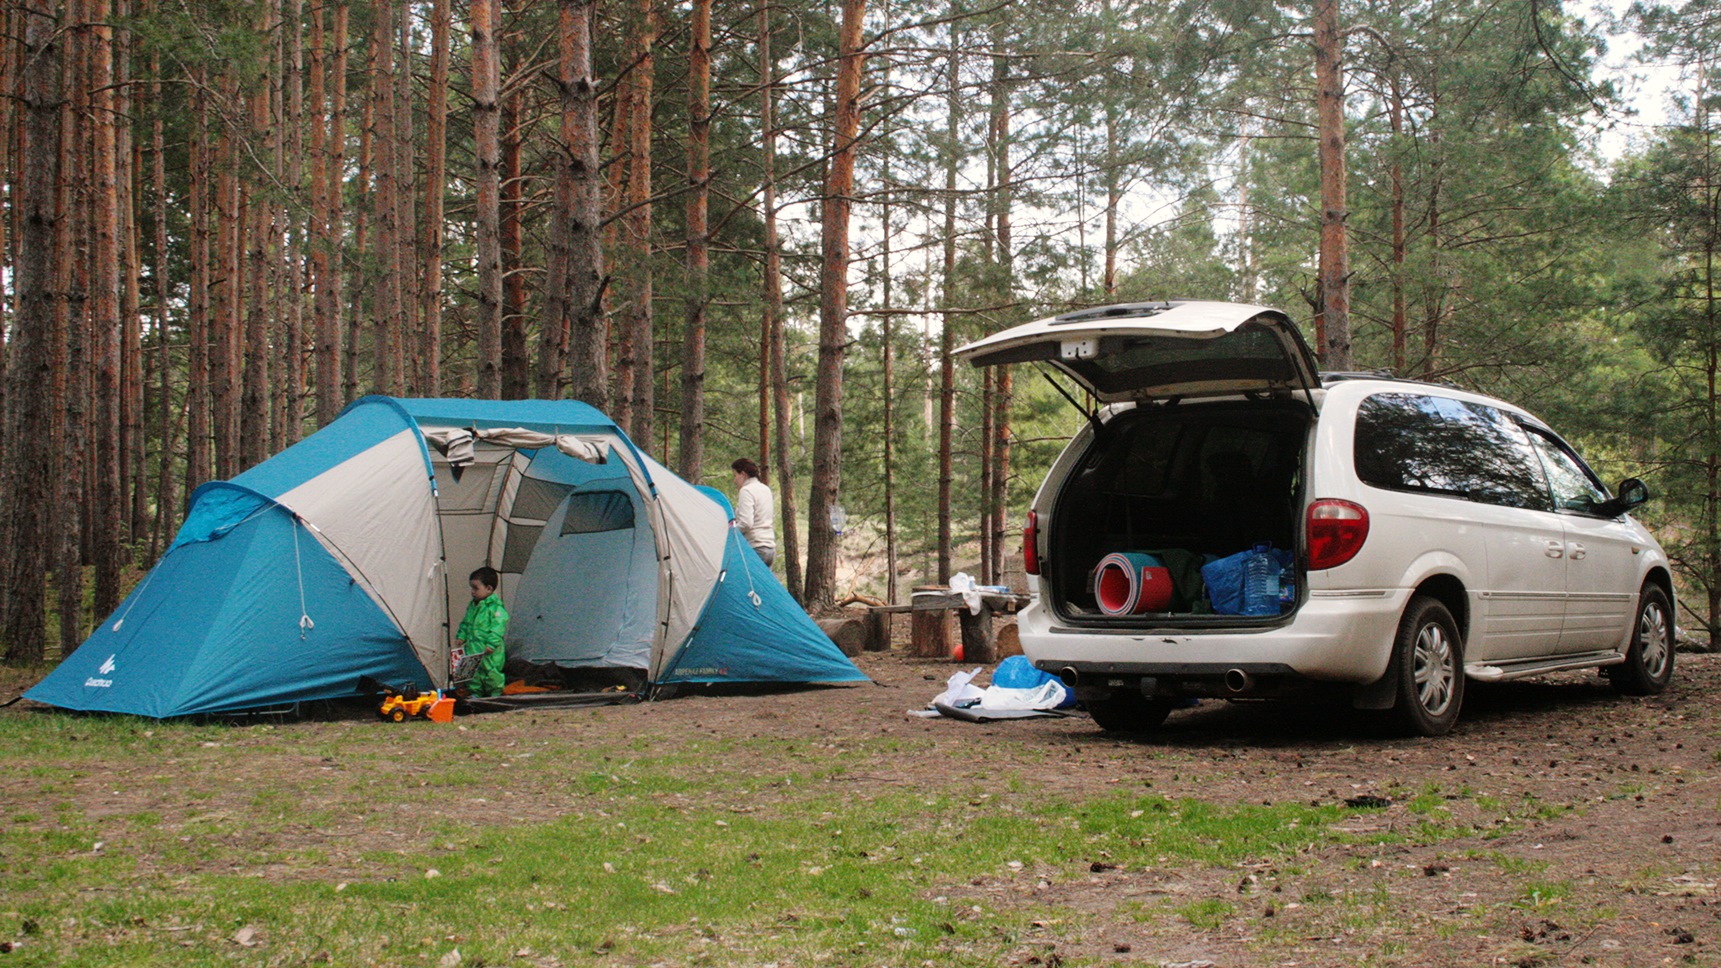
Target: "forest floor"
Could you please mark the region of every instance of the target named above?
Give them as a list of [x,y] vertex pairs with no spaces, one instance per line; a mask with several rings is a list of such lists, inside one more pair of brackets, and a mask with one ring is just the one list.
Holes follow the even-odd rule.
[[[916,717],[958,666],[907,658],[898,650],[856,660],[877,685],[734,696],[691,695],[652,704],[496,714],[470,719],[486,748],[522,747],[559,733],[581,747],[670,747],[689,736],[730,738],[721,769],[763,775],[782,768],[780,747],[747,739],[794,740],[804,748],[870,751],[839,782],[856,789],[967,789],[975,798],[1053,796],[1076,802],[1128,793],[1227,807],[1246,804],[1364,805],[1342,822],[1358,838],[1390,833],[1378,843],[1315,843],[1302,852],[1227,865],[1113,865],[1083,844],[1060,867],[952,873],[940,893],[1030,915],[1033,929],[998,952],[1000,963],[1023,965],[1602,965],[1721,964],[1721,655],[1681,653],[1671,690],[1651,698],[1620,697],[1592,672],[1470,689],[1458,729],[1436,740],[1391,737],[1358,713],[1292,705],[1210,701],[1176,712],[1152,738],[1127,739],[1103,733],[1085,715],[982,724]],[[260,744],[196,801],[197,810],[215,809],[283,772],[335,769],[315,752],[335,732],[390,746],[402,759],[436,727],[383,727],[350,720],[293,724],[303,745]],[[337,822],[285,828],[271,835],[311,845],[329,877],[363,869],[366,852],[445,822],[495,823],[497,804],[480,800],[464,818],[459,799],[400,800],[388,829]],[[180,811],[157,763],[139,759],[69,773],[68,787],[85,813],[121,817],[147,810],[171,827]],[[508,823],[551,821],[566,802],[545,792],[570,778],[542,769],[505,771]],[[16,778],[0,785],[7,810],[28,811],[37,788]],[[31,684],[22,672],[0,666],[0,700]],[[21,702],[0,716],[31,715]]]

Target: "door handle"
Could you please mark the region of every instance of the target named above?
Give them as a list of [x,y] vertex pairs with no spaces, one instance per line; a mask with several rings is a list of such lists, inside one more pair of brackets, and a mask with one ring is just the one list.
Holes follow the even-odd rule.
[[1545,553],[1547,557],[1554,558],[1562,558],[1565,554],[1565,546],[1563,542],[1549,539],[1546,543]]
[[1585,558],[1587,553],[1583,544],[1574,542],[1569,545],[1569,560],[1580,560]]

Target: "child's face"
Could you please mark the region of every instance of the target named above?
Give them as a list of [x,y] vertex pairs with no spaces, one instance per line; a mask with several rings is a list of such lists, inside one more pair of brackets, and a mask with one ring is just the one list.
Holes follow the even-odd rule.
[[480,601],[489,596],[494,592],[494,588],[484,584],[480,579],[470,579],[469,583],[472,599],[475,601]]

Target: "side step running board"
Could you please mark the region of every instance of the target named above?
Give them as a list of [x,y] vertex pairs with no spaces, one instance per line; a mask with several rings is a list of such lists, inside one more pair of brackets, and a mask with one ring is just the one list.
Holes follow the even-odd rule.
[[1471,679],[1483,682],[1501,682],[1572,669],[1604,667],[1623,663],[1626,658],[1624,654],[1612,650],[1565,656],[1488,664],[1465,664],[1465,674]]

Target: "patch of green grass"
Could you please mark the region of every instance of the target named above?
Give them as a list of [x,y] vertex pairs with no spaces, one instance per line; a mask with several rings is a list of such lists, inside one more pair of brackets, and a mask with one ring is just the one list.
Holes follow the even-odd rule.
[[1522,909],[1539,911],[1558,905],[1571,894],[1571,884],[1566,881],[1531,880],[1523,884],[1516,899],[1512,902],[1514,907]]
[[1210,931],[1218,929],[1227,917],[1231,917],[1236,911],[1235,904],[1217,899],[1206,899],[1179,906],[1175,911],[1197,929]]

